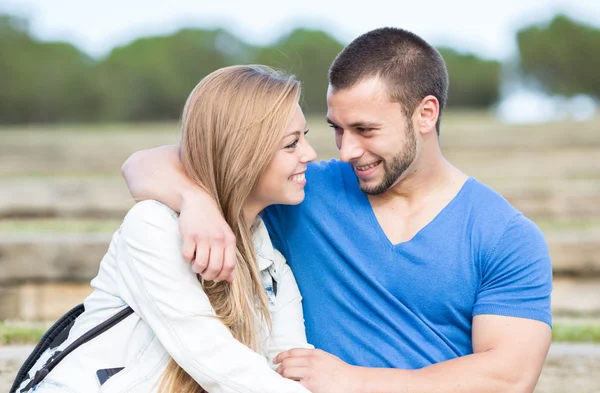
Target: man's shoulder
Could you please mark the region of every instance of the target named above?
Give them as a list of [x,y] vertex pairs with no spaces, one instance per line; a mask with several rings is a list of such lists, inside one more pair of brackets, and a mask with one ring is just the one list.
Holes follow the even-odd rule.
[[471,179],[471,191],[470,195],[471,215],[471,219],[476,223],[475,227],[483,234],[487,235],[489,241],[494,242],[489,246],[496,246],[501,239],[522,237],[533,240],[537,243],[544,244],[544,238],[542,232],[536,224],[515,207],[502,195],[488,186],[474,179]]
[[469,189],[469,196],[468,200],[475,212],[475,213],[497,218],[502,215],[507,221],[522,213],[514,207],[504,196],[490,187],[474,178],[470,177],[468,181]]

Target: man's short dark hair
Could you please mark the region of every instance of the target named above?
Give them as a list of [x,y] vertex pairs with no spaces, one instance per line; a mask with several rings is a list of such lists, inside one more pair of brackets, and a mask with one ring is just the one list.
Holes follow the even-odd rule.
[[410,117],[423,98],[429,95],[436,97],[439,102],[440,112],[436,127],[438,135],[440,126],[441,113],[446,103],[449,82],[445,63],[439,52],[420,37],[408,31],[402,29],[386,27],[370,31],[360,36],[354,40],[340,52],[333,62],[329,72],[329,82],[334,91],[349,88],[365,79],[372,77],[381,77],[386,85],[391,100],[400,103],[406,116]]

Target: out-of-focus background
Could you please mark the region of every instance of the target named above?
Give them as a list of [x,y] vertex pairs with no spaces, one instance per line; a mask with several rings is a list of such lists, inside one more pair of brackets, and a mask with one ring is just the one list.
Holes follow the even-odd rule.
[[179,142],[178,118],[188,93],[203,76],[220,67],[240,63],[262,63],[293,72],[304,82],[303,105],[311,130],[309,138],[322,160],[337,156],[332,134],[324,122],[328,66],[344,45],[363,32],[385,25],[412,30],[439,48],[447,63],[451,84],[447,109],[442,122],[441,142],[446,156],[461,169],[497,190],[542,228],[550,247],[554,268],[554,344],[536,392],[600,392],[600,347],[592,343],[600,341],[600,49],[600,3],[594,0],[538,1],[508,0],[487,4],[473,0],[414,2],[371,1],[364,3],[308,0],[291,4],[279,1],[151,1],[1,0],[0,5],[0,390],[11,382],[18,365],[48,325],[91,292],[90,284],[110,239],[132,202],[120,174],[120,165],[136,150]]

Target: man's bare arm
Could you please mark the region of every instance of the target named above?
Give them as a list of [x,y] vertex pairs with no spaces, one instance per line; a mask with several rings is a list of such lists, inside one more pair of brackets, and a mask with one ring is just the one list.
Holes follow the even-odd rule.
[[[193,269],[205,279],[219,281],[232,280],[236,259],[236,245],[235,236],[226,222],[213,199],[199,186],[187,177],[180,160],[178,146],[170,145],[147,150],[139,151],[130,156],[120,169],[135,202],[150,199],[158,201],[181,213],[179,223],[183,239],[183,257],[188,261],[193,262]],[[203,225],[197,225],[200,219]]]
[[131,195],[136,202],[149,199],[157,200],[180,213],[184,200],[184,196],[207,196],[207,202],[212,202],[200,187],[192,182],[186,175],[179,157],[179,148],[175,145],[168,145],[146,150],[138,151],[131,155],[122,166],[121,171]]
[[423,392],[474,393],[496,392],[509,393],[532,393],[540,375],[551,341],[551,331],[548,325],[542,322],[527,319],[489,315],[482,315],[474,317],[473,330],[473,338],[474,354],[434,365],[419,370],[394,373],[395,370],[373,370],[365,380],[370,386],[363,392],[384,392],[389,393],[395,391],[389,389],[394,379],[404,387],[397,392],[407,392],[416,393]]
[[313,393],[361,392],[370,393],[428,393],[432,392],[449,393],[532,393],[540,375],[551,341],[551,330],[547,324],[534,320],[493,315],[479,315],[474,318],[473,327],[473,344],[474,354],[439,363],[417,370],[410,370],[358,367],[349,365],[335,357],[322,351],[298,349],[282,353],[274,360],[281,363],[278,372],[288,378],[297,379]]

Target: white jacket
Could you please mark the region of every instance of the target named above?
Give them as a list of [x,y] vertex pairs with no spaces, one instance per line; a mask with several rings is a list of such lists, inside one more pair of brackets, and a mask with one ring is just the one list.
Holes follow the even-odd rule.
[[[292,273],[281,254],[273,248],[266,229],[262,221],[254,233],[254,243],[265,289],[269,297],[273,331],[262,330],[261,338],[265,340],[264,354],[254,352],[233,338],[228,329],[217,319],[208,299],[189,264],[182,259],[182,241],[178,225],[178,215],[172,210],[156,201],[145,201],[136,204],[126,216],[119,230],[114,234],[107,253],[101,262],[98,275],[92,280],[93,292],[84,302],[86,312],[78,317],[65,342],[41,357],[30,376],[57,350],[61,350],[88,330],[111,317],[129,305],[135,312],[109,330],[77,349],[69,355],[34,389],[36,393],[59,392],[82,393],[97,392],[155,392],[165,369],[171,357],[209,393],[308,393],[298,382],[282,378],[273,370],[272,360],[279,352],[296,347],[312,348],[306,341],[300,294]],[[125,367],[101,386],[96,375],[98,369]],[[273,295],[272,276],[278,283],[277,297]]]

